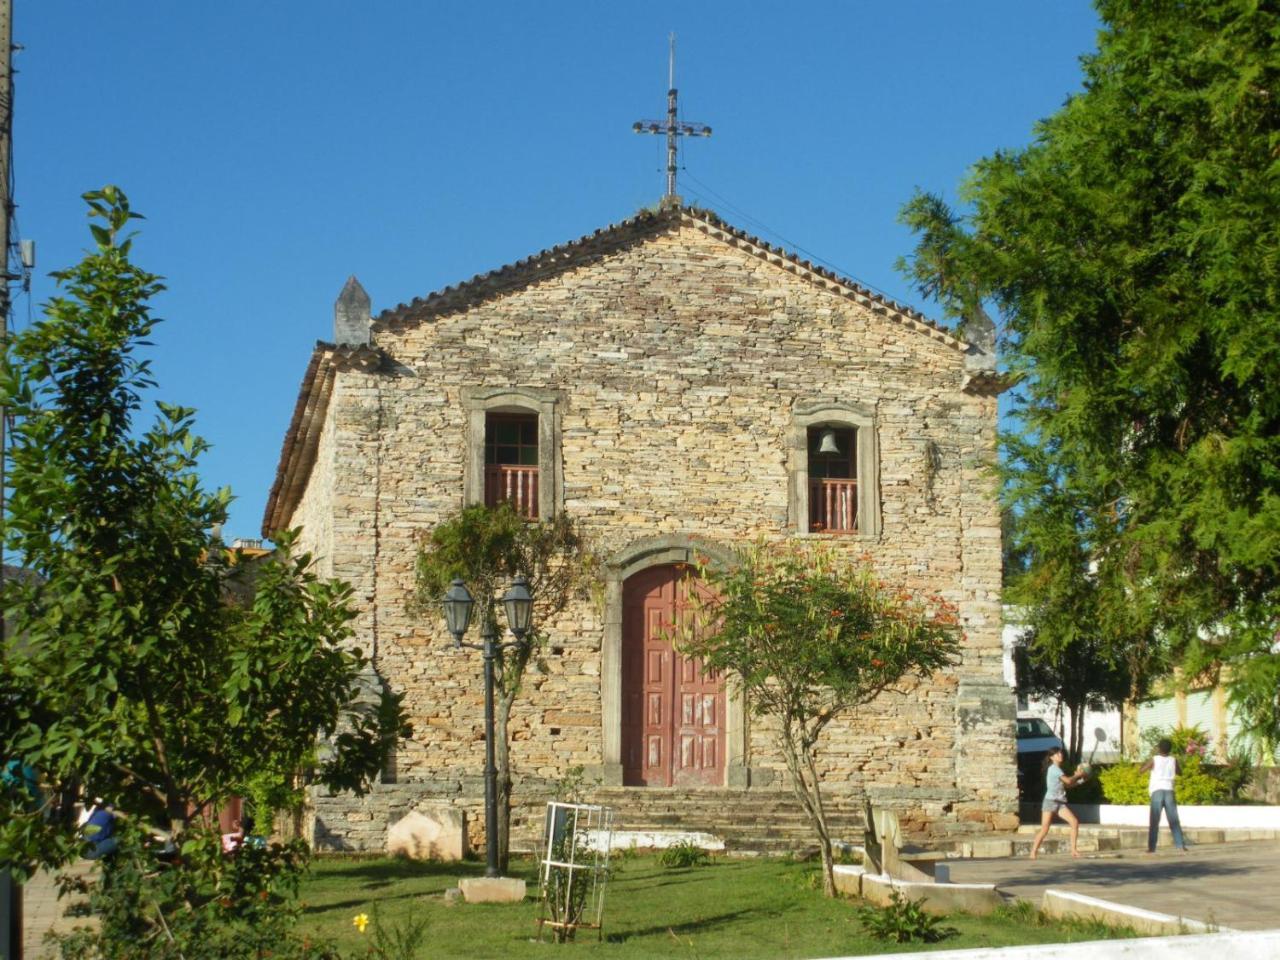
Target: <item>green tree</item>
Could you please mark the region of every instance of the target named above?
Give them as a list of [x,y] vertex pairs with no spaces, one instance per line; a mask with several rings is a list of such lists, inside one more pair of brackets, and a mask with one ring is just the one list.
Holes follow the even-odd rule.
[[702,659],[709,669],[726,672],[731,682],[738,685],[752,713],[772,718],[794,791],[818,837],[827,896],[834,896],[833,853],[816,757],[821,734],[835,717],[895,689],[910,674],[923,678],[953,662],[961,637],[955,608],[938,597],[928,597],[929,607],[878,579],[870,568],[845,561],[833,551],[786,543],[758,546],[741,554],[732,568],[701,567],[706,589],[695,596],[696,615],[677,641],[682,653]]
[[1227,663],[1231,694],[1256,736],[1280,738],[1279,655],[1272,645],[1280,615],[1280,207],[1280,52],[1280,10],[1251,0],[1097,0],[1103,27],[1097,52],[1083,59],[1084,89],[1036,129],[1035,141],[1025,149],[997,153],[978,162],[960,193],[968,212],[961,218],[933,195],[916,196],[902,214],[922,239],[906,270],[923,291],[939,294],[944,310],[961,317],[964,303],[993,303],[1002,315],[1011,369],[1022,378],[1016,415],[1024,442],[1041,446],[1061,467],[1089,475],[1100,527],[1090,534],[1092,560],[1102,581],[1129,584],[1141,604],[1157,611],[1159,628],[1192,673]]
[[[99,796],[114,804],[140,834],[163,834],[181,846],[201,843],[201,824],[231,796],[247,794],[251,781],[272,770],[291,791],[293,774],[311,757],[318,735],[328,741],[325,759],[313,769],[314,780],[338,788],[363,789],[404,729],[398,699],[389,695],[363,709],[356,706],[357,681],[367,662],[347,644],[353,612],[347,585],[317,579],[306,556],[290,557],[291,535],[283,536],[274,555],[254,565],[251,590],[239,583],[246,565],[231,564],[217,534],[231,494],[203,490],[195,469],[206,444],[192,433],[193,412],[164,402],[150,427],[134,430],[144,391],[154,386],[147,361],[138,355],[157,323],[148,305],[163,285],[130,261],[131,240],[123,233],[135,217],[123,192],[109,187],[87,194],[94,246],[79,264],[55,275],[63,291],[46,305],[43,319],[11,338],[0,383],[0,402],[14,419],[7,459],[10,492],[3,530],[6,549],[33,575],[5,584],[2,609],[8,626],[0,667],[0,756],[19,759],[39,772],[45,795],[34,802],[12,789],[0,795],[0,863],[23,875],[39,864],[55,866],[79,852],[81,841],[65,814],[73,798]],[[203,875],[175,887],[202,890]]]
[[573,598],[586,595],[595,580],[598,561],[586,537],[572,517],[562,513],[549,520],[528,522],[507,502],[497,506],[471,505],[438,523],[422,541],[417,555],[415,596],[411,608],[416,615],[442,620],[440,603],[452,579],[462,578],[477,601],[477,624],[500,635],[494,603],[516,575],[526,576],[534,602],[533,625],[522,644],[502,650],[495,664],[495,764],[497,769],[498,855],[500,869],[506,869],[509,852],[510,810],[513,783],[509,739],[509,718],[529,664],[537,660],[546,642],[548,626]]
[[1057,699],[1068,709],[1072,722],[1066,739],[1070,758],[1079,762],[1083,745],[1084,711],[1141,699],[1154,679],[1166,672],[1165,652],[1156,631],[1151,592],[1127,578],[1123,566],[1098,564],[1098,556],[1105,555],[1113,530],[1111,505],[1093,486],[1094,473],[1058,461],[1050,450],[1012,435],[1005,443],[1006,552],[1020,560],[1006,569],[1005,601],[1016,608],[1015,621],[1026,629],[1014,652],[1020,694]]
[[1129,677],[1123,669],[1108,659],[1108,653],[1094,636],[1083,633],[1070,644],[1047,644],[1032,630],[1028,630],[1014,648],[1018,694],[1037,698],[1057,700],[1068,713],[1069,723],[1065,739],[1069,761],[1076,764],[1083,758],[1085,742],[1084,719],[1086,710],[1101,710],[1121,707],[1130,693]]

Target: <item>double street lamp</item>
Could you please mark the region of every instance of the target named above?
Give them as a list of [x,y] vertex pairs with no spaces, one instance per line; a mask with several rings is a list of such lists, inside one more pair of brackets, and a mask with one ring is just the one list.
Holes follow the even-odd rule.
[[510,632],[515,637],[515,641],[500,641],[495,631],[496,625],[488,597],[481,627],[481,644],[462,641],[470,622],[475,602],[462,579],[454,579],[442,602],[447,627],[454,639],[455,649],[467,648],[481,650],[484,658],[486,763],[485,767],[486,877],[498,877],[497,827],[494,699],[495,663],[502,650],[524,644],[532,622],[533,599],[525,577],[517,575],[501,599]]

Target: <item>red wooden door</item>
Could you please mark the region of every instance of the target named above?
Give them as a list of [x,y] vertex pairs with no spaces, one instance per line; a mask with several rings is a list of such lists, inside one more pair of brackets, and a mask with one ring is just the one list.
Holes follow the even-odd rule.
[[623,696],[622,743],[625,785],[671,786],[718,786],[724,784],[725,700],[723,678],[703,670],[701,662],[682,656],[673,649],[670,637],[673,626],[686,618],[688,593],[698,585],[685,565],[653,567],[631,577],[624,586],[622,680]]

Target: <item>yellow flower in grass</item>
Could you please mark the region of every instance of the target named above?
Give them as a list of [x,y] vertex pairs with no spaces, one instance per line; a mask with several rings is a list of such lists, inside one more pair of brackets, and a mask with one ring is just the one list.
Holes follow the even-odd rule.
[[363,934],[369,922],[369,918],[367,914],[362,913],[355,916],[352,922],[359,932]]

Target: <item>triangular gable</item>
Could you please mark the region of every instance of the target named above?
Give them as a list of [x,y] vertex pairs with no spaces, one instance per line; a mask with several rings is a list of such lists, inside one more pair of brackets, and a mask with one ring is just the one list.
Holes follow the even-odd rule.
[[893,301],[781,247],[770,244],[730,224],[711,211],[691,206],[646,210],[630,218],[556,246],[389,309],[374,318],[374,328],[392,330],[430,320],[518,290],[566,270],[573,269],[632,243],[641,242],[661,231],[685,225],[772,264],[812,284],[860,304],[904,326],[963,352],[969,345],[915,309]]

